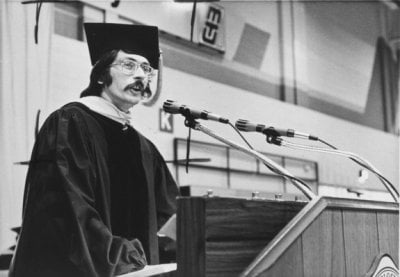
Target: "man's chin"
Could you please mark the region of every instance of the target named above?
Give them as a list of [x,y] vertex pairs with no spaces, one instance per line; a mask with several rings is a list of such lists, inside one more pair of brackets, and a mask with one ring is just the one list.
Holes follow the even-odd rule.
[[142,98],[141,94],[137,94],[139,95],[128,95],[130,96],[126,99],[129,104],[134,105],[135,105],[141,102]]

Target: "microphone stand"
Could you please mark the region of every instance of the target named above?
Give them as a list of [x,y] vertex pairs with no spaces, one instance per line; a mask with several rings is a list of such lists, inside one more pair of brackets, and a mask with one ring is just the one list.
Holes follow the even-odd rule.
[[369,162],[365,159],[354,153],[346,151],[340,151],[342,150],[324,148],[306,145],[299,144],[286,141],[281,138],[274,137],[267,139],[268,142],[281,146],[285,146],[292,149],[302,150],[306,150],[325,153],[343,156],[350,158],[376,175],[383,184],[387,190],[392,196],[396,203],[399,203],[399,194],[395,187],[380,173],[378,169],[377,169]]
[[185,122],[185,126],[201,132],[214,138],[215,139],[220,141],[232,147],[233,148],[251,156],[259,160],[268,166],[275,169],[278,172],[287,176],[283,176],[290,180],[299,190],[303,192],[306,197],[310,200],[316,199],[316,196],[308,187],[296,180],[287,177],[291,177],[296,178],[292,174],[278,164],[273,161],[265,156],[253,150],[240,145],[230,140],[224,138],[218,135],[211,130],[203,126],[199,123],[191,116],[190,111],[185,115],[186,119]]

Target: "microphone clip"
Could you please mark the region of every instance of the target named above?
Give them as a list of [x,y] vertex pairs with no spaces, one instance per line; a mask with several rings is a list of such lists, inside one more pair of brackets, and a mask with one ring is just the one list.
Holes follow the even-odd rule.
[[198,123],[195,116],[193,116],[189,108],[185,108],[182,114],[185,118],[184,125],[185,123],[185,126],[190,128],[195,129],[195,128]]
[[[266,141],[271,144],[274,144],[281,147],[283,139],[281,137],[284,132],[281,130],[276,129],[273,127],[267,127],[269,128],[265,128],[262,132],[266,137]],[[294,135],[287,135],[291,137]]]
[[271,144],[274,144],[280,146],[282,145],[283,139],[278,136],[274,135],[266,135],[266,141]]

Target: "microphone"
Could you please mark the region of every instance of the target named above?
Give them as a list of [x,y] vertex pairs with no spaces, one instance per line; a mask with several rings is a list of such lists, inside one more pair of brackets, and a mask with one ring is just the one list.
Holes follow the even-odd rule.
[[300,138],[312,140],[318,140],[318,137],[309,134],[298,132],[292,129],[284,129],[272,127],[266,127],[265,125],[261,124],[256,124],[252,123],[247,120],[240,119],[236,121],[235,125],[240,131],[251,132],[259,132],[264,134],[268,136],[277,137],[283,136],[290,137]]
[[184,116],[190,116],[196,119],[202,119],[215,121],[227,124],[229,123],[229,120],[221,116],[204,110],[202,111],[195,109],[185,105],[181,105],[179,104],[175,101],[171,100],[168,100],[164,102],[163,106],[163,110],[168,113],[175,114],[180,114]]

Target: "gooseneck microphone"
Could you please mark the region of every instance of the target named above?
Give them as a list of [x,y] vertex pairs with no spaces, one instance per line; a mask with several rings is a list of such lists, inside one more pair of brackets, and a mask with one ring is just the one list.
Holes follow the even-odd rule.
[[313,140],[318,140],[318,137],[309,134],[298,132],[292,129],[284,129],[272,127],[267,127],[263,124],[255,124],[243,119],[240,119],[236,121],[235,125],[240,131],[251,132],[259,132],[264,134],[268,136],[277,137],[283,136],[288,137],[293,137],[306,139]]
[[195,119],[199,119],[210,120],[220,122],[226,124],[230,123],[228,119],[216,114],[209,112],[205,110],[200,110],[192,108],[188,106],[179,104],[175,101],[171,100],[168,100],[164,102],[163,106],[163,110],[168,113],[175,114],[180,114],[186,117],[189,116]]

